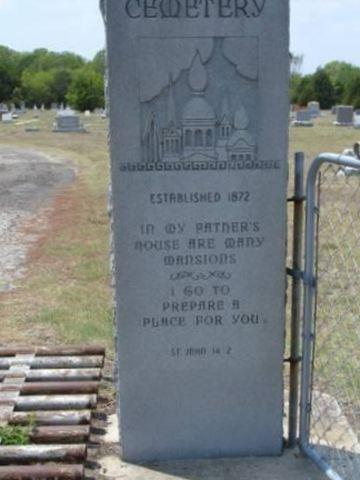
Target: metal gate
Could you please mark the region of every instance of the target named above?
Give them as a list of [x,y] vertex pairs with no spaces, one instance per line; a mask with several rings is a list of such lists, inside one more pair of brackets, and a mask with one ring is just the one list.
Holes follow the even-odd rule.
[[360,480],[360,166],[360,162],[353,157],[322,153],[313,163],[308,173],[306,195],[305,267],[302,278],[304,288],[302,341],[303,345],[300,414],[300,449],[318,464],[331,480]]

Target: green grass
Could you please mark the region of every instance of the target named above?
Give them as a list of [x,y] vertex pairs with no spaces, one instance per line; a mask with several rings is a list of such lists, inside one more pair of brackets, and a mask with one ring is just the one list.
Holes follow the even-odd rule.
[[25,426],[5,425],[5,426],[0,425],[0,446],[17,446],[28,445],[30,442],[30,437],[33,426],[34,425],[30,424]]
[[[66,190],[62,204],[51,214],[45,237],[36,250],[30,254],[31,261],[26,278],[18,282],[19,288],[15,293],[4,295],[0,304],[0,312],[5,339],[15,343],[30,337],[37,343],[44,343],[44,333],[48,342],[78,344],[100,342],[112,350],[114,337],[113,330],[112,295],[109,284],[107,192],[109,176],[107,145],[106,121],[94,117],[84,119],[89,125],[90,134],[55,134],[50,131],[55,114],[48,112],[39,116],[39,133],[26,133],[23,126],[0,125],[0,145],[43,152],[56,160],[70,162],[77,174],[77,180]],[[31,119],[32,115],[28,113],[23,120]]]

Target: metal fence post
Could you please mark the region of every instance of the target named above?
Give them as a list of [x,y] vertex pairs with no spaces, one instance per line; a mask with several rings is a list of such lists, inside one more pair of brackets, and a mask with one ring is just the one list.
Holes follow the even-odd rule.
[[293,245],[292,284],[291,319],[291,333],[290,368],[289,403],[289,432],[288,445],[291,449],[297,445],[298,418],[299,390],[299,368],[301,359],[300,354],[301,311],[301,280],[303,237],[304,212],[303,205],[305,199],[304,194],[304,163],[305,157],[303,152],[297,152],[295,155],[295,183],[294,190]]
[[300,447],[303,453],[304,453],[318,464],[330,480],[343,480],[311,446],[310,441],[311,400],[312,388],[312,372],[313,346],[315,338],[314,323],[314,303],[316,288],[315,267],[315,217],[317,208],[316,203],[316,179],[320,168],[325,163],[357,169],[360,169],[359,160],[349,156],[324,153],[317,157],[312,164],[307,176],[306,197],[306,221],[305,244],[305,268],[303,277],[304,285],[303,320],[303,343],[301,389],[300,414]]

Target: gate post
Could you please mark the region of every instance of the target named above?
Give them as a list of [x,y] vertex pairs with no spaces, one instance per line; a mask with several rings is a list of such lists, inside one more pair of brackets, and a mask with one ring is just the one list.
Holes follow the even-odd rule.
[[301,280],[303,237],[304,212],[303,205],[305,199],[304,194],[304,163],[305,157],[303,152],[297,152],[295,155],[295,178],[294,195],[293,199],[294,203],[293,232],[293,253],[292,276],[291,324],[291,341],[290,360],[289,409],[289,431],[288,446],[293,449],[297,444],[299,389],[299,368],[301,360],[300,353],[301,309]]

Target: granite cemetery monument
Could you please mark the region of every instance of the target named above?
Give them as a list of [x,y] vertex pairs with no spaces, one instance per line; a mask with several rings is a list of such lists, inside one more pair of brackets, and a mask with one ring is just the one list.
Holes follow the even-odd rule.
[[337,120],[333,123],[337,126],[352,126],[353,124],[354,108],[351,106],[338,105],[340,106],[337,106]]
[[102,0],[102,7],[107,33],[113,224],[115,261],[120,427],[123,458],[130,461],[252,455],[279,455],[282,449],[284,312],[285,308],[285,263],[289,50],[288,0],[161,0]]
[[84,127],[80,122],[80,117],[74,111],[70,109],[64,110],[59,110],[55,119],[55,123],[53,131],[59,133],[67,133],[72,132],[85,133],[86,131]]
[[313,127],[314,125],[313,118],[310,111],[308,109],[304,110],[300,110],[296,112],[295,120],[293,120],[292,124],[293,126],[302,127]]

